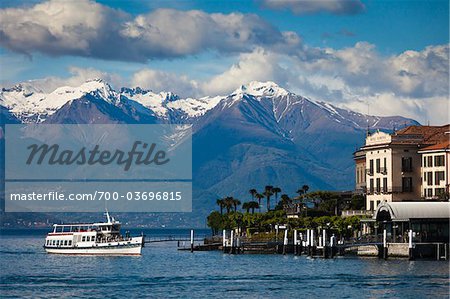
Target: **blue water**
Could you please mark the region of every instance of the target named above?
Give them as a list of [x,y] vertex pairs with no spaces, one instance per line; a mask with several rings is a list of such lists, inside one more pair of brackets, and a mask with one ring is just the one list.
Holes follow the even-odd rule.
[[[42,247],[45,230],[11,230],[2,232],[0,250],[0,297],[5,298],[23,297],[28,298],[61,298],[76,297],[99,298],[164,298],[171,297],[180,298],[203,297],[252,298],[334,297],[345,298],[401,297],[406,298],[449,298],[449,263],[433,261],[381,260],[373,258],[338,258],[329,260],[277,255],[229,255],[218,252],[197,252],[177,251],[177,242],[157,243],[146,246],[143,250],[143,255],[138,257],[66,256],[46,254]],[[188,230],[146,230],[146,236],[189,234]]]

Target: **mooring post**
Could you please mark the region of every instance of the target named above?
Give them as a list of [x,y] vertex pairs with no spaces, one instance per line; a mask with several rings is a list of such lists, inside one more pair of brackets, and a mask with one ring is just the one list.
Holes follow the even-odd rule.
[[284,233],[283,246],[283,255],[287,254],[286,253],[286,248],[288,244],[288,229],[286,228]]
[[297,242],[298,244],[297,235],[297,231],[295,228],[293,231],[293,241],[294,245],[293,249],[294,251],[294,255],[297,255],[298,250],[297,250],[298,245]]
[[331,254],[331,258],[333,258],[335,254],[336,238],[337,237],[333,234],[330,239]]
[[314,255],[316,250],[314,249],[316,249],[315,234],[314,235],[315,230],[313,229],[312,228],[310,232],[311,236],[310,240],[311,242],[311,254],[309,255],[313,256]]
[[300,255],[304,252],[303,251],[305,244],[303,233],[300,233],[300,242],[299,240],[300,245],[299,248],[300,246],[298,254]]
[[311,244],[310,237],[311,239],[310,229],[307,229],[307,238],[306,242],[307,250],[307,254],[309,257],[311,250]]
[[223,249],[223,252],[225,252],[226,248],[226,231],[227,230],[223,229],[223,247],[222,245]]
[[194,250],[194,231],[192,228],[190,236],[191,249],[191,252],[195,251]]
[[324,228],[322,232],[322,236],[323,252],[323,256],[324,258],[328,258],[327,250],[326,235],[326,231]]
[[387,259],[388,255],[387,240],[387,232],[386,228],[384,228],[383,233],[383,258],[386,259]]
[[234,252],[234,230],[231,230],[230,239],[230,253],[233,254]]
[[413,232],[414,231],[410,230],[408,232],[408,242],[409,256],[409,260],[413,260],[414,259],[413,244]]

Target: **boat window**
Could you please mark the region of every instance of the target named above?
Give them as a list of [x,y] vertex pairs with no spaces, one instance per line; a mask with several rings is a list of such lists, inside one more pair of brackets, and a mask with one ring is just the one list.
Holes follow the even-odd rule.
[[72,244],[72,240],[69,240],[68,242],[68,246],[71,246]]
[[67,246],[68,241],[66,239],[64,242],[64,246]]
[[59,246],[60,242],[58,239],[56,242],[56,246]]
[[54,239],[52,242],[53,247],[56,243],[56,241]]
[[86,240],[86,236],[83,236],[82,238],[82,242],[85,242]]

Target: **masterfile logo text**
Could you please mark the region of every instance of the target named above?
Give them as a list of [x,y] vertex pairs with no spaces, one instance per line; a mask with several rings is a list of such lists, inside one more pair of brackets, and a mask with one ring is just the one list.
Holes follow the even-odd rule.
[[[134,125],[118,124],[96,125],[76,125],[23,124],[19,125],[7,125],[5,131],[6,148],[5,185],[6,196],[5,211],[68,212],[101,211],[107,206],[110,211],[142,212],[189,212],[192,207],[192,134],[190,125]],[[58,194],[58,196],[46,196],[49,194]]]

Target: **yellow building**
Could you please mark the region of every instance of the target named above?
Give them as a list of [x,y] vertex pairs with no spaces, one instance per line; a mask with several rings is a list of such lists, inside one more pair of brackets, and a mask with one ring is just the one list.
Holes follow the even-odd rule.
[[[363,154],[365,157],[366,209],[374,211],[381,202],[415,201],[424,200],[422,184],[422,154],[421,150],[448,140],[449,135],[445,133],[450,131],[450,125],[443,126],[410,126],[391,134],[378,131],[372,134],[368,134],[365,144],[361,149],[354,154],[357,174],[363,164],[361,161]],[[361,179],[357,175],[356,180],[356,189],[361,188]],[[441,176],[439,170],[433,170],[433,174],[437,171],[440,179]],[[441,185],[438,185],[439,192],[441,192]],[[433,189],[433,197],[437,191]]]

